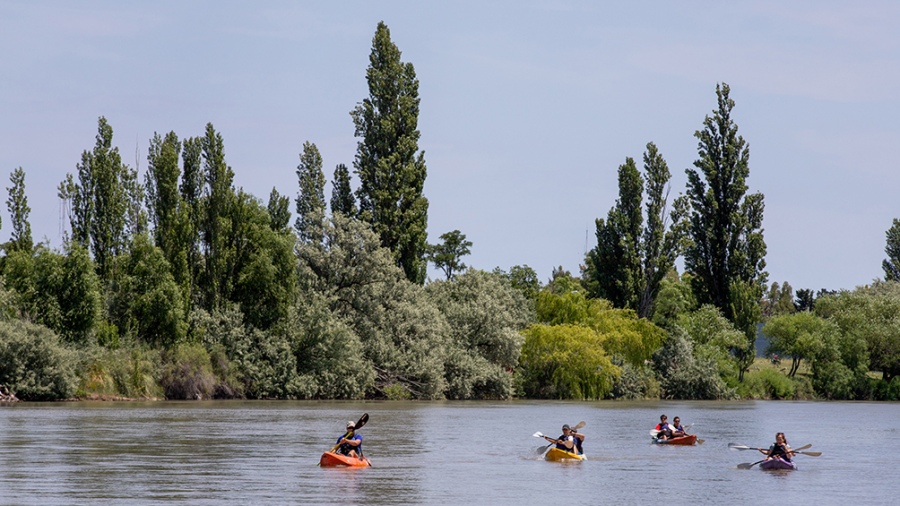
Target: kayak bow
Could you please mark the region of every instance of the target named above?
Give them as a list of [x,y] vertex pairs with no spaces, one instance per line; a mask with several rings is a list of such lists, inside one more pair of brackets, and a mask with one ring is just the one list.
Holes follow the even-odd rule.
[[329,451],[325,451],[320,458],[320,467],[367,467],[371,465],[368,459],[364,457],[360,459],[355,457],[347,456],[337,453]]

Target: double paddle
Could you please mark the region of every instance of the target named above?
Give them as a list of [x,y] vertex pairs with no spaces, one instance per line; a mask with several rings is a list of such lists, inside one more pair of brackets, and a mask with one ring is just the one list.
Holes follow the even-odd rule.
[[[369,416],[366,412],[360,418],[354,425],[354,431],[359,429],[363,427],[367,423]],[[339,447],[341,443],[337,443],[329,452],[335,452]],[[345,438],[351,434],[351,431],[349,431],[341,438]]]
[[[792,453],[816,457],[820,456],[823,452],[809,451],[802,451],[811,448],[812,444],[808,444],[792,450]],[[741,451],[746,450],[768,450],[760,448],[752,447],[731,443],[727,446],[731,449]],[[765,459],[752,463],[742,463],[738,465],[738,469],[749,469],[765,461]]]
[[[539,446],[535,451],[536,454],[541,454],[545,452],[548,448],[555,443],[551,443],[545,446]],[[582,421],[571,428],[574,430],[580,429],[586,425],[586,421]],[[540,432],[534,432],[533,437],[545,438],[549,437]]]

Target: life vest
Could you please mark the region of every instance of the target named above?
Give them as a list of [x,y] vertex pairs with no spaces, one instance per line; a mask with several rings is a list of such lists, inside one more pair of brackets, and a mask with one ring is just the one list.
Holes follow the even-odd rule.
[[337,440],[337,444],[339,444],[338,453],[345,455],[349,455],[350,451],[355,450],[358,455],[362,455],[362,438],[361,434],[356,433],[351,437],[347,439],[360,441],[360,443],[356,446],[346,443],[340,444],[340,441],[346,437],[343,436]]

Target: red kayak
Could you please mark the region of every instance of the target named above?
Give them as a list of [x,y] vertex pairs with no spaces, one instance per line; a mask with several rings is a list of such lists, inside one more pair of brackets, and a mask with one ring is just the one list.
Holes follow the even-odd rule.
[[319,465],[322,467],[367,467],[371,465],[368,459],[364,457],[360,458],[343,455],[333,452],[327,451],[322,454]]
[[659,444],[680,445],[694,445],[697,440],[697,435],[684,435],[684,436],[667,439],[663,439],[653,438],[653,443]]

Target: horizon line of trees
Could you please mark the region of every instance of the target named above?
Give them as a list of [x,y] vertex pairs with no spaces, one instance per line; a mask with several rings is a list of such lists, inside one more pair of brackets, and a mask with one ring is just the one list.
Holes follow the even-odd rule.
[[[458,229],[441,235],[439,244],[427,243],[426,163],[418,144],[418,79],[381,22],[375,30],[366,77],[370,93],[351,112],[358,144],[353,173],[360,179],[355,192],[347,165],[335,166],[330,199],[326,202],[322,156],[312,141],[302,144],[292,225],[291,198],[273,188],[266,203],[234,186],[234,171],[226,162],[223,136],[209,123],[201,137],[153,134],[142,184],[137,170],[123,163],[107,120],[99,117],[96,143],[57,187],[71,224],[61,252],[32,242],[23,168],[13,170],[7,203],[13,231],[0,262],[0,384],[11,384],[33,400],[99,393],[176,398],[511,398],[729,398],[740,396],[900,397],[898,345],[900,223],[897,219],[889,232],[884,282],[850,292],[798,290],[795,299],[789,283],[767,285],[762,193],[749,193],[749,145],[738,133],[728,84],[716,85],[717,106],[696,133],[698,154],[684,193],[668,204],[670,171],[654,143],[647,143],[642,174],[631,156],[618,169],[619,197],[605,219],[596,219],[597,246],[587,253],[580,277],[557,268],[545,286],[528,265],[485,273],[462,263],[473,245]],[[768,352],[789,355],[792,363],[783,378],[753,371],[759,324],[771,339]],[[432,262],[447,278],[425,284],[426,263]],[[54,374],[34,375],[33,364],[47,364]],[[686,272],[678,276],[674,263],[683,256]],[[802,363],[810,366],[809,380],[797,375]],[[879,370],[883,377],[874,386],[867,374]]]

